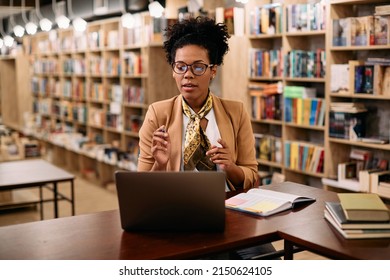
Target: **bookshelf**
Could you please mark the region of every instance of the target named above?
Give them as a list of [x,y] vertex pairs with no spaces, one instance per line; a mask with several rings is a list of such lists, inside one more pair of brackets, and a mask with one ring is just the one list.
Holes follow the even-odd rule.
[[28,56],[20,53],[10,56],[0,56],[0,114],[3,124],[13,129],[19,129],[24,124],[24,112],[28,112],[31,111],[31,98],[29,84],[26,82],[29,78]]
[[[273,109],[282,111],[281,116],[275,117],[269,116],[257,117],[252,114],[252,124],[257,141],[259,170],[267,172],[279,172],[285,175],[286,180],[293,181],[314,186],[321,185],[321,178],[325,176],[324,169],[318,166],[322,151],[324,155],[325,137],[325,128],[324,121],[320,124],[303,121],[303,114],[305,110],[309,113],[312,100],[324,102],[325,94],[325,88],[327,81],[324,71],[316,70],[317,60],[311,62],[310,59],[318,56],[319,61],[318,66],[324,63],[326,32],[322,21],[317,21],[314,26],[309,17],[308,1],[288,1],[250,1],[246,7],[247,29],[250,42],[249,53],[249,85],[258,83],[265,84],[280,83],[284,90],[273,97],[280,100],[276,103],[266,103],[265,107],[274,106],[279,103],[280,108]],[[298,87],[315,88],[316,94],[311,98],[288,98],[283,93],[287,87],[293,88]],[[309,156],[307,162],[302,161],[298,162],[303,156],[303,151],[317,154],[317,167],[310,168],[310,158],[316,159]],[[294,68],[298,64],[304,65],[293,60],[297,57],[308,57],[312,67],[307,66],[305,71]],[[288,120],[286,112],[298,107],[302,118],[297,120]],[[311,7],[312,14],[319,13],[316,18],[324,18],[328,15],[321,10],[325,5],[319,5],[315,8]],[[263,155],[261,146],[272,151],[268,157]],[[249,88],[249,95],[253,95],[254,91]],[[274,143],[270,145],[264,144],[264,141]],[[289,106],[286,101],[292,101]],[[297,101],[300,105],[294,105]],[[262,65],[261,70],[258,64]]]
[[155,41],[156,33],[153,29],[152,20],[148,13],[140,13],[136,17],[139,22],[131,29],[122,28],[119,17],[89,23],[85,32],[80,35],[71,29],[38,34],[26,38],[24,44],[29,46],[32,72],[31,79],[31,94],[33,109],[31,134],[41,140],[46,150],[46,156],[49,160],[74,172],[80,172],[85,177],[101,185],[112,182],[114,170],[119,168],[135,169],[138,153],[138,131],[149,104],[155,101],[168,98],[177,94],[177,89],[166,61],[161,41]]
[[[351,43],[347,43],[341,46],[336,43],[341,41],[335,39],[337,32],[338,24],[347,18],[361,18],[374,15],[376,6],[383,4],[388,5],[389,1],[374,0],[370,1],[366,0],[339,0],[330,2],[329,6],[330,18],[326,47],[327,65],[327,72],[336,75],[334,71],[331,71],[331,65],[336,64],[347,64],[351,61],[361,61],[364,63],[370,58],[390,58],[389,52],[390,48],[390,44],[378,45],[369,40],[363,45],[356,39],[352,39]],[[328,105],[328,113],[331,110],[330,105],[334,103],[347,102],[363,103],[368,111],[365,117],[365,136],[381,136],[386,137],[388,141],[390,137],[389,107],[390,105],[390,97],[386,92],[382,93],[376,90],[370,93],[355,93],[351,84],[356,82],[356,75],[354,67],[349,67],[350,78],[349,82],[351,86],[344,92],[331,92],[331,84],[335,77],[330,76],[326,88],[326,102]],[[325,146],[326,158],[325,173],[327,178],[326,182],[331,181],[325,185],[333,186],[347,190],[349,186],[337,184],[337,171],[339,163],[348,162],[352,150],[357,149],[366,151],[372,155],[372,158],[383,159],[390,159],[390,144],[381,144],[367,143],[347,138],[330,137],[329,129],[332,125],[332,121],[327,114],[325,137]],[[359,36],[356,32],[354,36]],[[334,185],[330,182],[334,180]]]

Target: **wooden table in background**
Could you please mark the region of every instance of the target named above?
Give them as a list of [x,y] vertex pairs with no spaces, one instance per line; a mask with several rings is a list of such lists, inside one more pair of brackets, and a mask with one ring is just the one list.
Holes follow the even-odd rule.
[[[58,200],[65,200],[71,203],[71,209],[72,215],[75,215],[74,194],[74,175],[44,160],[38,159],[36,160],[25,160],[0,163],[0,191],[5,191],[18,189],[39,187],[39,191],[40,195],[39,200],[34,203],[40,203],[40,211],[41,219],[43,219],[43,203],[48,202],[54,202],[54,217],[58,218]],[[70,182],[70,198],[58,191],[58,183],[62,182]],[[43,199],[42,187],[46,187],[53,192],[53,199]],[[6,204],[2,204],[1,207],[15,206],[18,204],[12,203]],[[31,201],[26,203],[31,204]],[[52,184],[52,187],[48,186]]]

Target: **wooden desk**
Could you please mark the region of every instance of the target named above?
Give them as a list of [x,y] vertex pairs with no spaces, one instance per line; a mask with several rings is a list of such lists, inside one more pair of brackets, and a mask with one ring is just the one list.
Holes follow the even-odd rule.
[[[39,199],[41,220],[43,217],[43,203],[54,201],[54,217],[58,218],[58,199],[65,200],[71,202],[72,214],[73,216],[75,213],[74,198],[74,175],[67,172],[59,168],[44,160],[39,159],[35,160],[26,160],[10,162],[0,163],[0,191],[11,190],[25,188],[39,187],[40,198]],[[70,182],[71,197],[69,198],[58,191],[58,182]],[[43,199],[42,188],[47,187],[53,192],[53,199]],[[4,207],[14,205],[12,203],[8,205],[1,205]],[[45,185],[52,184],[52,188]]]
[[0,228],[0,239],[7,242],[0,242],[0,259],[188,259],[201,257],[206,255],[279,240],[278,229],[285,228],[292,226],[298,227],[323,218],[324,201],[336,198],[336,194],[318,189],[293,183],[283,183],[268,188],[286,192],[315,197],[318,201],[293,211],[288,211],[265,218],[258,217],[232,210],[226,209],[226,227],[224,232],[218,233],[184,232],[124,232],[121,228],[118,210],[97,213],[10,226]]
[[383,259],[384,260],[390,260],[390,238],[384,239],[372,239],[350,240],[346,239],[342,236],[322,217],[321,219],[311,222],[310,224],[302,225],[298,227],[291,226],[286,228],[282,228],[279,232],[279,236],[284,240],[284,246],[286,254],[284,259],[293,259],[292,249],[294,245],[324,256],[333,259],[352,259],[375,260]]

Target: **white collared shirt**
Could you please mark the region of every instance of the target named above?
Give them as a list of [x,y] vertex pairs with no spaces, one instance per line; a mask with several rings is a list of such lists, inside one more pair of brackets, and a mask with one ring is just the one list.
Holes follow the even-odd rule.
[[[216,120],[215,115],[213,107],[205,117],[208,121],[205,133],[209,140],[211,145],[214,145],[220,147],[222,146],[216,141],[221,138],[219,129]],[[183,158],[184,158],[185,136],[187,126],[190,120],[183,112],[183,127],[182,144],[182,148],[181,167],[182,172],[184,169]],[[230,191],[226,183],[226,188],[225,186],[226,191]],[[216,166],[217,170],[221,170],[220,169],[218,165]],[[189,108],[191,110],[191,114],[195,112],[189,107]]]

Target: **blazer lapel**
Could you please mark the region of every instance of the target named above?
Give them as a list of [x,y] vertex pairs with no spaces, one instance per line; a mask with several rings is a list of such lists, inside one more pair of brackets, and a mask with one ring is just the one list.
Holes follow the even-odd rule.
[[171,147],[172,154],[170,166],[171,166],[171,170],[175,171],[179,171],[181,162],[182,152],[182,135],[183,131],[182,130],[183,122],[182,103],[182,98],[180,94],[176,99],[173,106],[172,115],[172,119],[169,126],[168,130],[170,131]]

